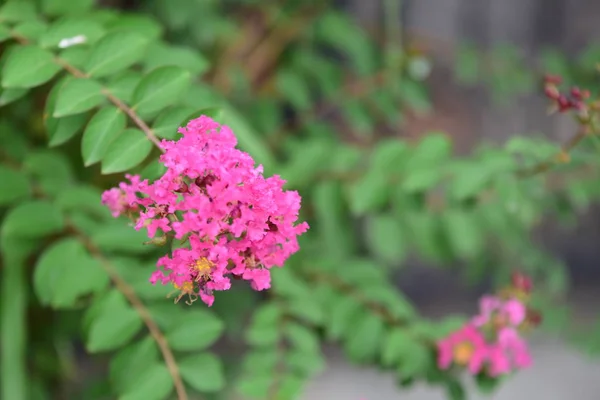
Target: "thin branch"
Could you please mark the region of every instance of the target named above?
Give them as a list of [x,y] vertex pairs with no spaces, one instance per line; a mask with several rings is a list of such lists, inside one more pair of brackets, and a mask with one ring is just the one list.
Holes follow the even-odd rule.
[[[101,93],[111,102],[124,113],[129,116],[132,121],[139,127],[150,141],[162,152],[165,150],[161,147],[160,141],[149,126],[139,117],[133,109],[112,94],[108,89],[104,88]],[[89,76],[60,57],[56,56],[54,59],[55,63],[62,67],[66,71],[77,78],[88,78]],[[29,45],[30,43],[26,38],[19,35],[12,31],[11,32],[12,37],[19,43],[23,45]]]
[[138,297],[132,288],[118,273],[109,260],[105,257],[100,249],[81,231],[71,224],[69,224],[70,230],[77,235],[79,239],[93,257],[100,261],[103,267],[117,288],[127,299],[142,319],[151,335],[159,347],[168,370],[173,380],[176,392],[179,400],[187,400],[188,398],[183,381],[181,377],[177,363],[168,343],[149,311]]

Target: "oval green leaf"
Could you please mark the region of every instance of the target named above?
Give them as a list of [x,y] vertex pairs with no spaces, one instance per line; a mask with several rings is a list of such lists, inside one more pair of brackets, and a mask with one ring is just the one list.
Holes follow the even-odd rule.
[[61,67],[54,62],[54,57],[51,53],[36,46],[18,46],[9,53],[2,70],[2,86],[6,88],[29,88],[38,86],[50,80],[54,75],[60,71]]
[[28,238],[38,238],[59,232],[64,228],[65,224],[64,218],[59,209],[54,205],[46,201],[37,200],[23,203],[10,211],[3,221],[2,230],[2,234],[10,236]]
[[81,113],[97,106],[105,99],[102,93],[102,87],[98,82],[88,79],[70,79],[64,83],[58,93],[55,108],[53,114],[55,118]]
[[105,155],[102,159],[102,166],[101,170],[103,174],[108,174],[122,172],[134,167],[141,163],[150,153],[152,149],[152,143],[146,137],[143,132],[137,129],[127,129],[109,145]]
[[132,65],[141,59],[145,54],[148,41],[145,37],[140,34],[132,32],[115,32],[105,36],[95,45],[85,69],[91,77],[100,77],[109,75],[124,69]]
[[105,154],[110,145],[126,127],[126,117],[120,110],[114,107],[105,107],[97,112],[92,118],[85,129],[82,139],[81,148],[83,160],[86,167],[100,161]]
[[190,82],[190,72],[180,67],[170,66],[166,66],[157,68],[144,77],[136,88],[134,92],[132,101],[136,110],[141,113],[152,113],[158,111],[172,103],[180,96],[184,94]]
[[224,388],[225,384],[224,368],[221,359],[210,353],[204,353],[202,354],[192,355],[182,359],[179,363],[180,372],[184,381],[189,385],[200,392],[216,392]]

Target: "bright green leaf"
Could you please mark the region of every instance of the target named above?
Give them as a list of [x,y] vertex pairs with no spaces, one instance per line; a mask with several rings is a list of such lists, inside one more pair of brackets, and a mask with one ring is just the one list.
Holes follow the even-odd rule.
[[16,88],[12,88],[4,89],[0,88],[0,107],[4,106],[13,102],[23,97],[28,93],[27,89]]
[[117,252],[137,254],[142,254],[154,250],[152,246],[142,244],[149,240],[145,232],[142,230],[137,231],[133,227],[129,226],[123,221],[116,221],[103,224],[102,228],[96,232],[91,239],[101,250],[108,252]]
[[70,0],[42,0],[42,8],[45,14],[52,15],[78,14],[83,13],[90,10],[94,5],[94,0],[78,0],[74,2]]
[[145,53],[148,39],[140,34],[132,32],[114,32],[103,37],[94,47],[85,69],[91,77],[100,77],[109,75],[124,69],[141,60]]
[[333,340],[339,340],[344,336],[350,334],[351,330],[350,329],[353,319],[361,310],[361,305],[352,297],[344,295],[340,295],[334,300],[329,313],[328,323],[327,325],[328,337]]
[[298,323],[292,322],[287,322],[284,327],[284,334],[291,344],[294,347],[301,351],[309,353],[320,353],[320,344],[317,334],[310,329]]
[[138,313],[127,304],[119,302],[110,307],[104,307],[91,320],[87,344],[88,351],[92,353],[113,350],[122,346],[130,341],[142,327],[142,321]]
[[170,44],[154,43],[149,48],[144,61],[145,66],[147,71],[164,66],[176,66],[181,67],[187,70],[193,75],[200,75],[209,69],[210,64],[207,59],[201,55],[197,49],[180,46],[175,46]]
[[211,353],[202,353],[188,356],[182,359],[178,363],[182,377],[186,383],[198,391],[204,393],[221,391],[225,386],[225,382],[224,369],[221,360]]
[[2,69],[2,86],[6,88],[29,88],[38,86],[50,80],[62,68],[54,62],[54,58],[51,53],[36,46],[29,45],[27,46],[18,46],[14,48],[7,54],[7,58]]
[[126,129],[114,140],[109,144],[106,153],[102,159],[102,174],[108,174],[126,171],[140,164],[149,155],[152,150],[152,144],[147,138],[143,132],[137,129]]
[[37,13],[35,8],[35,4],[31,1],[23,0],[9,0],[4,3],[0,9],[0,21],[13,22],[17,22],[31,20],[37,18]]
[[475,214],[457,210],[448,210],[442,217],[445,230],[450,244],[458,257],[467,258],[471,258],[477,255],[480,251],[484,250],[485,241],[486,237],[479,225]]
[[107,88],[109,92],[119,99],[126,103],[130,103],[134,91],[137,86],[143,77],[139,72],[127,70],[122,73],[116,75],[113,79],[109,81]]
[[126,124],[126,117],[120,110],[114,107],[105,107],[98,111],[89,122],[83,134],[81,145],[81,151],[85,166],[89,166],[101,160],[105,155],[110,145],[125,128]]
[[372,314],[364,314],[357,320],[349,333],[345,344],[345,348],[350,359],[357,362],[372,362],[376,357],[379,351],[385,330],[384,323],[379,316]]
[[42,37],[40,41],[40,46],[45,48],[60,47],[62,48],[61,41],[79,36],[84,36],[86,45],[92,44],[98,40],[104,33],[103,27],[98,23],[91,20],[80,18],[70,18],[61,20],[53,24]]
[[58,93],[55,108],[53,114],[55,118],[81,113],[100,105],[105,98],[102,92],[102,87],[98,82],[88,79],[70,79],[64,83]]
[[184,94],[189,84],[191,75],[188,71],[180,67],[172,66],[164,66],[154,70],[144,77],[136,88],[134,92],[132,101],[134,109],[143,114],[156,112],[172,103],[179,97]]

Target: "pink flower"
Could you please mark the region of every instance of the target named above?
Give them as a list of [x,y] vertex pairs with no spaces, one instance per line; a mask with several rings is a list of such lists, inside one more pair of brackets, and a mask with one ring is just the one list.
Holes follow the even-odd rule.
[[460,365],[466,365],[472,374],[477,374],[482,368],[487,358],[488,348],[485,339],[477,327],[471,324],[466,324],[459,330],[453,333],[438,343],[438,367],[442,369],[447,369],[454,363]]
[[483,296],[480,301],[480,314],[474,317],[472,321],[475,326],[481,327],[492,321],[493,317],[497,317],[499,322],[513,326],[518,326],[525,320],[526,314],[526,307],[522,302],[516,299],[510,299],[506,301],[494,296]]
[[151,183],[136,176],[128,176],[131,183],[121,183],[119,187],[105,192],[102,200],[116,216],[132,210],[137,212],[135,229],[146,229],[149,237],[168,234],[185,242],[184,246],[159,259],[157,263],[158,270],[149,278],[152,283],[172,284],[192,300],[199,297],[208,305],[214,301],[213,290],[229,290],[232,276],[249,281],[256,291],[270,288],[270,268],[283,265],[286,260],[299,249],[297,238],[309,228],[305,222],[297,224],[301,200],[297,191],[283,191],[284,180],[276,176],[265,178],[262,173],[262,166],[256,166],[251,156],[235,148],[237,141],[232,131],[203,115],[178,130],[184,136],[177,141],[163,141],[161,145],[166,152],[159,159],[168,168],[163,176]]

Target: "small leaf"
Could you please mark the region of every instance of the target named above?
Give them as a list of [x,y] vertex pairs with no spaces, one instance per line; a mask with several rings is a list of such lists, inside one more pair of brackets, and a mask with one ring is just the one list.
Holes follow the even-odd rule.
[[211,392],[216,392],[222,390],[225,386],[224,368],[220,359],[211,353],[202,353],[195,355],[187,356],[179,361],[179,366],[182,377],[187,384],[200,392],[206,393]]
[[183,127],[195,116],[201,115],[198,111],[197,113],[193,107],[183,107],[169,108],[161,113],[156,119],[152,127],[155,134],[159,137],[171,140],[176,139],[179,134],[177,131],[179,127]]
[[68,161],[63,154],[49,150],[38,150],[36,151],[31,151],[23,162],[24,170],[33,176],[45,194],[53,196],[59,193],[72,183],[73,173]]
[[53,116],[57,118],[69,115],[78,114],[93,108],[101,104],[105,97],[102,93],[102,87],[98,82],[88,79],[68,79],[62,86],[58,93]]
[[408,353],[407,347],[411,346],[413,342],[412,338],[405,330],[398,328],[394,328],[386,334],[382,347],[382,364],[387,367],[393,366],[401,361],[404,356]]
[[273,374],[260,371],[258,371],[248,376],[245,376],[236,382],[236,390],[245,397],[253,399],[267,399],[274,380]]
[[384,261],[398,264],[403,260],[406,255],[406,248],[405,244],[406,238],[399,221],[389,214],[383,214],[370,217],[367,221],[366,236],[369,247],[374,253]]
[[301,351],[311,353],[320,353],[320,343],[317,335],[310,329],[298,323],[292,322],[287,322],[284,328],[284,335],[294,347]]
[[129,342],[142,327],[142,321],[138,313],[127,304],[119,303],[110,308],[106,307],[97,315],[92,319],[88,336],[87,347],[88,351],[92,353],[113,350]]
[[377,315],[367,314],[361,316],[355,326],[351,330],[348,336],[345,348],[351,360],[362,363],[373,361],[378,354],[385,329],[383,322]]
[[149,239],[143,230],[138,231],[127,225],[122,221],[116,221],[114,222],[105,224],[95,233],[91,239],[102,251],[111,252],[119,252],[137,254],[143,254],[155,249],[151,246],[142,244]]
[[88,61],[85,69],[91,77],[101,77],[113,74],[130,66],[139,61],[145,54],[148,43],[148,39],[140,34],[132,32],[114,32],[103,37],[94,47]]
[[155,19],[150,16],[141,14],[119,14],[118,18],[114,18],[107,24],[111,30],[121,34],[133,32],[141,35],[149,40],[153,40],[157,39],[161,36],[163,28]]
[[26,175],[19,171],[8,168],[0,165],[0,206],[3,206],[15,203],[28,197],[31,195],[31,185]]
[[345,335],[351,334],[350,327],[354,318],[361,310],[360,304],[350,296],[341,295],[336,298],[332,304],[327,327],[328,329],[328,337],[333,340],[339,340]]
[[110,362],[110,379],[113,386],[118,393],[123,393],[135,382],[142,376],[149,366],[155,364],[159,358],[159,352],[155,341],[152,337],[148,336],[146,338],[122,349]]
[[0,107],[4,106],[13,102],[23,97],[28,93],[28,89],[14,88],[10,88],[8,89],[0,89]]
[[145,66],[147,71],[164,66],[176,66],[184,68],[194,75],[199,75],[207,71],[210,65],[207,59],[202,56],[197,49],[180,46],[176,46],[169,44],[156,43],[151,45],[145,58]]
[[479,252],[484,250],[485,240],[486,238],[484,232],[479,226],[475,214],[457,210],[448,210],[442,217],[447,236],[451,246],[458,257],[469,258],[476,256]]
[[12,49],[8,54],[2,70],[2,86],[6,88],[29,88],[41,85],[54,77],[54,75],[60,71],[61,67],[54,62],[54,58],[51,53],[36,46],[29,45],[27,46],[19,46]]
[[82,244],[75,239],[63,239],[47,249],[39,259],[34,272],[34,285],[36,292],[42,303],[57,308],[74,306],[79,297],[91,293],[96,293],[106,288],[109,282],[108,276],[98,261],[90,256]]
[[4,3],[0,9],[0,21],[13,22],[18,22],[36,19],[37,18],[37,14],[34,3],[30,1],[22,0],[9,0]]
[[109,82],[107,88],[109,92],[118,98],[126,103],[130,103],[134,91],[137,86],[141,80],[142,76],[139,72],[127,70],[120,74],[119,74],[110,81]]
[[84,113],[80,114],[59,118],[48,117],[46,122],[49,136],[49,146],[52,147],[58,146],[67,142],[81,130],[87,121],[88,115]]
[[204,349],[210,346],[220,337],[223,332],[225,327],[222,321],[209,311],[193,312],[193,317],[191,317],[184,322],[166,333],[166,338],[171,347],[175,350],[181,351],[200,350]]
[[103,27],[98,23],[91,20],[80,18],[67,18],[53,24],[41,38],[39,45],[44,48],[61,47],[60,43],[65,39],[73,38],[79,36],[84,36],[86,45],[92,44],[98,40],[104,33]]
[[138,165],[149,155],[152,150],[152,144],[141,130],[135,129],[126,129],[114,140],[109,144],[106,153],[102,159],[102,174],[108,174],[126,171]]
[[5,235],[26,238],[37,238],[47,236],[59,232],[64,228],[65,224],[64,218],[57,207],[46,201],[36,200],[23,203],[11,210],[4,219],[2,227],[2,234]]
[[110,145],[126,127],[126,117],[120,110],[114,107],[104,107],[95,114],[89,122],[85,130],[82,138],[81,147],[82,156],[86,167],[91,165],[101,160],[105,155]]
[[279,324],[282,313],[282,310],[275,304],[266,304],[259,307],[254,313],[250,327],[245,331],[245,337],[248,343],[255,346],[266,346],[274,344],[278,341],[280,334]]
[[143,114],[149,114],[160,110],[173,102],[180,96],[184,94],[190,82],[190,73],[183,68],[172,66],[166,66],[157,68],[144,77],[135,90],[132,99],[134,109]]
[[173,382],[171,374],[165,365],[161,364],[149,364],[144,371],[138,376],[136,380],[130,383],[130,388],[123,395],[119,397],[119,400],[161,400],[169,398],[169,395],[173,389]]

